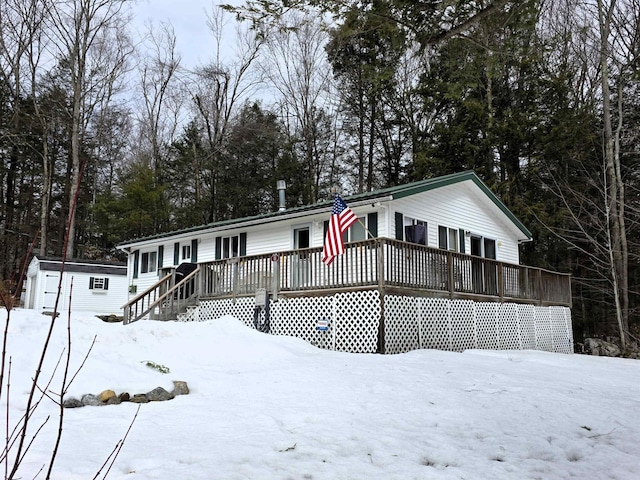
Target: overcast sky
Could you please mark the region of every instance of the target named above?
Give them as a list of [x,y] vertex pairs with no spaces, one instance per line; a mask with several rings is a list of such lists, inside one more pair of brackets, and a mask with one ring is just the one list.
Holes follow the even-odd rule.
[[[206,61],[212,57],[210,53],[213,43],[213,38],[207,25],[207,14],[211,12],[212,6],[223,3],[240,4],[242,0],[184,0],[180,2],[173,0],[140,0],[132,6],[133,20],[132,27],[133,33],[142,35],[145,30],[145,22],[150,20],[155,24],[168,21],[174,26],[177,42],[177,49],[182,59],[182,65],[186,68],[191,68]],[[230,35],[233,34],[233,21],[229,21]]]

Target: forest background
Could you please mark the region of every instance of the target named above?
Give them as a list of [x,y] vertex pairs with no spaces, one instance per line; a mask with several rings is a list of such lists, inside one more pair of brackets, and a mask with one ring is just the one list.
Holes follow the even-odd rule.
[[32,245],[38,254],[99,259],[116,259],[118,242],[191,226],[277,210],[276,180],[286,180],[288,207],[329,199],[332,187],[347,195],[469,169],[473,169],[532,232],[535,240],[522,248],[522,263],[573,274],[573,322],[577,341],[586,336],[617,335],[623,343],[638,336],[640,261],[639,226],[640,94],[640,0],[439,0],[247,0],[242,7],[212,5],[202,23],[210,32],[210,44],[193,46],[206,61],[199,65],[182,65],[171,23],[148,23],[142,31],[131,28],[131,0],[2,0],[0,12],[0,283],[11,289]]

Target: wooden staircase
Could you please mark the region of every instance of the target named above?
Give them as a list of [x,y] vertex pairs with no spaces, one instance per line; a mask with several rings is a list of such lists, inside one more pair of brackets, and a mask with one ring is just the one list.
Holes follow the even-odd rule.
[[197,267],[177,283],[175,272],[168,274],[146,290],[136,296],[123,306],[124,314],[124,324],[128,324],[145,317],[155,320],[175,320],[198,305],[199,298],[200,268]]

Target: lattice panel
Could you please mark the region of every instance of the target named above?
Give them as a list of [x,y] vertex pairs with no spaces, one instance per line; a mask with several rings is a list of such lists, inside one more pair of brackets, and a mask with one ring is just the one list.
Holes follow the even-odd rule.
[[519,322],[517,305],[512,303],[504,303],[499,305],[498,312],[498,333],[499,349],[510,350],[521,349],[520,326]]
[[462,351],[476,348],[477,343],[475,323],[475,315],[474,302],[470,300],[452,300],[451,305],[451,349],[454,351]]
[[377,349],[378,330],[380,317],[380,300],[379,293],[375,290],[365,290],[365,291],[342,293],[334,295],[335,303],[335,350],[356,353],[375,353]]
[[201,301],[199,309],[199,321],[213,320],[228,315],[232,316],[238,319],[248,326],[253,328],[253,314],[255,305],[255,301],[254,297],[241,297],[234,299],[206,300]]
[[[332,311],[334,299],[328,295],[323,297],[315,297],[283,299],[271,303],[270,310],[271,334],[299,337],[320,348],[333,349],[334,325]],[[328,331],[318,331],[318,320],[328,320]]]
[[535,320],[535,306],[526,304],[518,304],[518,315],[520,326],[520,332],[522,343],[521,349],[536,349]]
[[536,349],[539,350],[553,352],[553,334],[551,324],[550,313],[548,307],[541,307],[535,306],[535,321],[536,343]]
[[558,353],[572,353],[573,349],[572,336],[570,326],[570,319],[567,318],[569,309],[565,307],[555,306],[548,307],[551,321],[553,340],[554,351]]
[[407,352],[419,348],[418,297],[399,296],[387,295],[384,300],[384,331],[385,353],[394,354]]
[[499,349],[498,336],[498,304],[489,302],[480,302],[475,305],[476,311],[477,337],[478,339],[477,348],[484,349]]
[[435,298],[421,298],[419,299],[420,341],[421,348],[430,349],[451,350],[451,346],[450,342],[451,334],[450,320],[451,316],[451,308],[449,299]]
[[[516,304],[504,304],[435,298],[390,295],[385,297],[385,325],[384,340],[386,353],[400,353],[419,348],[429,348],[460,351],[471,348],[502,349],[534,349],[564,353],[573,353],[571,311],[566,307],[544,307]],[[272,334],[299,337],[320,348],[357,353],[373,353],[377,351],[380,313],[380,299],[377,290],[370,290],[317,297],[283,298],[270,304]],[[184,321],[211,320],[228,315],[235,317],[253,329],[254,297],[240,297],[235,299],[205,300],[188,315],[183,316]],[[318,331],[318,320],[327,320],[328,331]]]

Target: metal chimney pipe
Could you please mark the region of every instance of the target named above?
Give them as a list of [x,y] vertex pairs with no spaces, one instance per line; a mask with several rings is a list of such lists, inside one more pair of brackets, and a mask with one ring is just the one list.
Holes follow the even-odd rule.
[[278,211],[283,213],[286,209],[285,193],[286,187],[286,182],[283,180],[278,180],[277,183],[277,187],[279,194],[279,207]]

